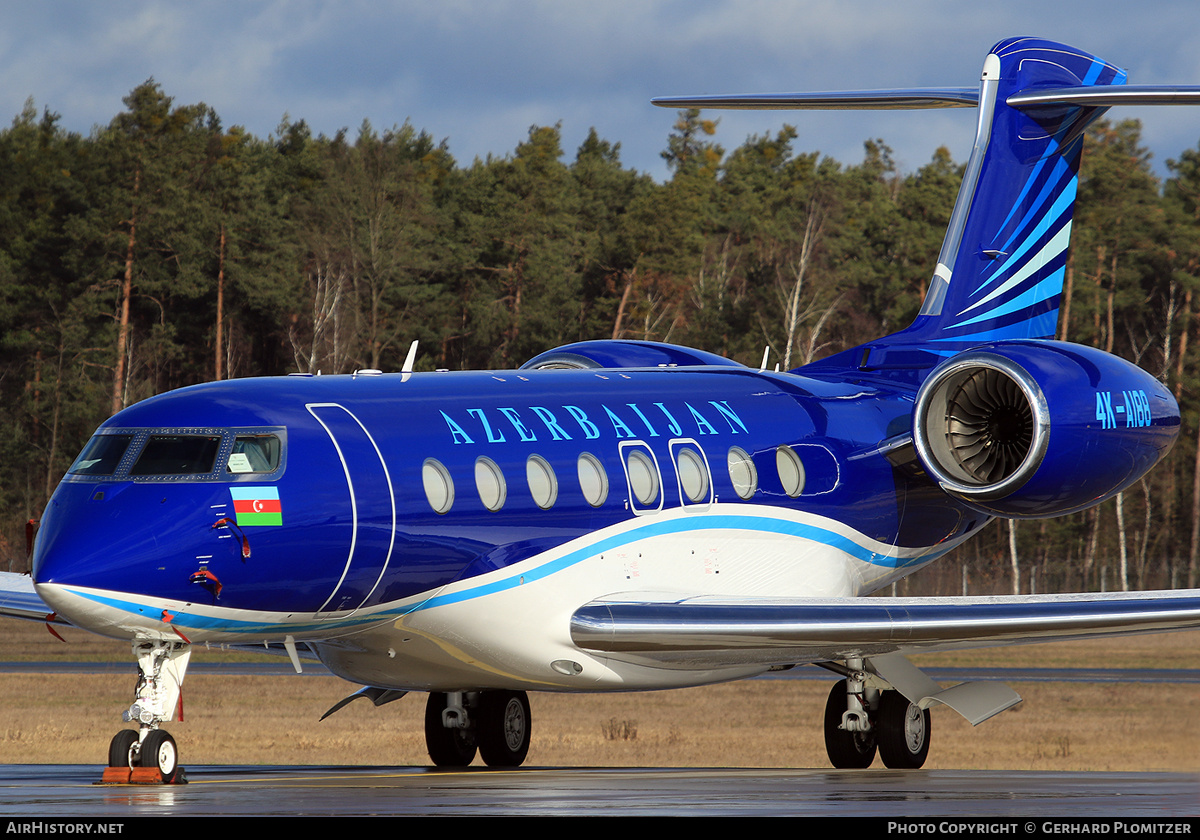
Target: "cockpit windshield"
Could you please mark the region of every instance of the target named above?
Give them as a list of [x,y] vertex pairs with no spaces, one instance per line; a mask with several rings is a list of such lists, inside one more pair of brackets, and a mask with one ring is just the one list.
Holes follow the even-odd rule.
[[213,435],[150,435],[130,472],[130,476],[165,475],[191,475],[211,473],[220,447],[221,437]]
[[133,438],[133,434],[115,434],[111,435],[96,435],[89,441],[68,472],[75,475],[108,476],[115,472],[124,454]]
[[69,470],[67,477],[82,480],[117,480],[128,479],[140,481],[215,480],[235,481],[280,471],[284,462],[286,433],[283,428],[255,429],[173,428],[169,429],[125,429],[101,432],[93,436]]

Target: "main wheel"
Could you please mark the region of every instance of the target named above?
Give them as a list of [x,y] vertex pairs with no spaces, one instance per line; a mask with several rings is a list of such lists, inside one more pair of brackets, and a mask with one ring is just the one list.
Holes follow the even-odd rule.
[[425,735],[428,752],[435,766],[442,767],[461,767],[470,765],[476,754],[475,736],[470,730],[445,727],[442,722],[442,712],[447,706],[447,694],[438,692],[431,692],[428,698],[425,715]]
[[829,694],[824,715],[824,732],[827,754],[833,766],[839,769],[864,769],[870,767],[876,755],[876,739],[874,730],[867,732],[852,732],[839,728],[842,722],[842,717],[847,708],[847,681],[844,679],[836,682]]
[[117,732],[110,743],[108,763],[108,767],[119,767],[132,768],[133,764],[132,757],[132,749],[139,739],[139,734],[136,730],[124,729]]
[[174,780],[178,767],[178,758],[176,745],[172,736],[164,730],[158,729],[150,732],[142,742],[138,762],[140,767],[157,767],[165,783],[170,783]]
[[878,717],[878,751],[885,765],[893,769],[917,769],[922,767],[928,755],[931,731],[930,713],[911,703],[897,691],[889,690],[881,693]]
[[478,740],[481,757],[488,766],[520,766],[526,758],[530,743],[531,731],[531,713],[527,695],[525,691],[488,691],[481,694],[478,729]]

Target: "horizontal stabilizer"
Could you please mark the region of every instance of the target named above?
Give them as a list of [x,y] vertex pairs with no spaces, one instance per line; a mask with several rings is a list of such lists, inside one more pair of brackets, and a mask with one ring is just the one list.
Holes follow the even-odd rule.
[[767,110],[905,110],[938,108],[977,107],[980,90],[976,87],[963,87],[881,90],[842,91],[795,93],[661,97],[651,100],[655,106],[670,108],[711,108]]
[[1075,86],[1023,90],[1006,97],[1006,105],[1021,110],[1029,110],[1045,106],[1059,106],[1066,105],[1100,107],[1139,105],[1200,105],[1200,86],[1099,85],[1088,87]]

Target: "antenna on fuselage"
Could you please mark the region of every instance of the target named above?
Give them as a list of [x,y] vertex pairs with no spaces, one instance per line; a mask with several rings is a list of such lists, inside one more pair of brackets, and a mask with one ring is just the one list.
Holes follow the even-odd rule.
[[764,352],[761,364],[760,364],[759,372],[766,370],[767,367],[770,348],[769,344],[764,348]]
[[407,355],[401,369],[402,375],[402,381],[407,381],[413,371],[419,340],[414,340],[411,344]]

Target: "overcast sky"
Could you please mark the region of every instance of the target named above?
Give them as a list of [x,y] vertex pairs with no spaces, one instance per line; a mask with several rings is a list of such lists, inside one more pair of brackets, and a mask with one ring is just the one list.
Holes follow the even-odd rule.
[[[1007,0],[999,4],[945,0],[606,0],[405,0],[274,2],[126,0],[72,2],[0,0],[0,120],[18,115],[27,97],[61,115],[64,127],[84,133],[111,120],[131,89],[152,76],[178,104],[208,103],[227,125],[240,124],[262,138],[274,132],[285,114],[329,135],[346,126],[353,136],[365,118],[381,130],[407,121],[442,140],[462,165],[477,156],[510,154],[532,126],[561,123],[568,158],[594,125],[603,138],[620,143],[623,163],[661,178],[666,172],[660,156],[676,114],[649,105],[652,96],[977,84],[984,56],[993,43],[1008,36],[1031,35],[1066,41],[1127,69],[1132,84],[1200,84],[1200,1],[1156,0],[1137,9],[1127,0]],[[863,140],[877,136],[889,144],[906,172],[918,168],[944,143],[961,163],[968,153],[974,124],[971,110],[928,112],[726,112],[716,139],[731,150],[753,133],[774,132],[786,121],[798,127],[797,152],[818,150],[847,164],[861,161]],[[1200,143],[1200,107],[1112,111],[1113,117],[1138,116],[1160,173],[1166,159]]]

